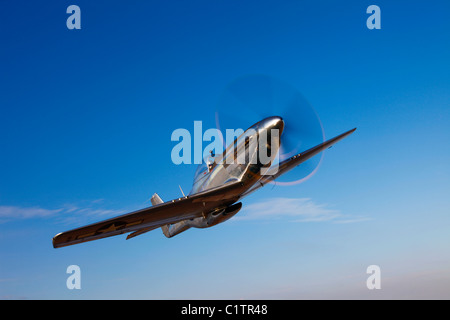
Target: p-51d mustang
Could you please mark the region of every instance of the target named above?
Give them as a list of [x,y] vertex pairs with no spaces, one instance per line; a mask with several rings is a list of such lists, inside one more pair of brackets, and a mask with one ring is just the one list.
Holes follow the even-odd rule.
[[[155,193],[151,199],[153,206],[65,232],[57,234],[53,239],[53,247],[57,248],[126,233],[130,233],[126,240],[160,227],[166,237],[170,238],[192,227],[199,228],[207,228],[223,222],[234,216],[242,208],[242,202],[237,202],[250,193],[270,182],[354,132],[355,128],[278,163],[275,171],[266,170],[264,174],[262,169],[270,167],[280,147],[279,139],[284,129],[284,122],[281,117],[273,116],[258,122],[251,127],[226,148],[221,157],[222,161],[216,161],[201,164],[196,172],[192,190],[188,196],[165,202]],[[260,143],[254,151],[247,147],[248,142],[256,139],[264,134],[267,138],[273,130],[277,130],[277,140],[269,139],[265,145],[270,150],[269,163],[262,163],[259,158],[258,148],[262,148]],[[239,150],[245,150],[245,162],[227,161],[232,157],[236,158]]]

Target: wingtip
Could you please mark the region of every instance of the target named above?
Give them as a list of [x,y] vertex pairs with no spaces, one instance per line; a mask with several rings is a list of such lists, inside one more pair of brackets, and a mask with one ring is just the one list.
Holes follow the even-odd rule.
[[335,137],[325,142],[325,143],[333,141],[337,141],[336,142],[348,136],[358,129],[356,127],[343,133],[338,136]]
[[347,131],[348,132],[345,132],[341,135],[346,136],[347,136],[351,134],[356,131],[357,128],[356,127],[352,129]]
[[63,233],[59,233],[57,234],[52,238],[52,242],[53,248],[56,248],[54,249],[61,247],[58,245],[57,238],[58,240],[58,236],[59,236]]

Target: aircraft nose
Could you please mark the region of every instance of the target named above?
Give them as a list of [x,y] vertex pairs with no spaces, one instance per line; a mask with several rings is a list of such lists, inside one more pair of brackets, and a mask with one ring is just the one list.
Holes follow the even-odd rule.
[[263,125],[266,129],[270,130],[271,129],[278,129],[279,131],[279,136],[281,136],[282,131],[283,133],[284,126],[284,122],[282,118],[283,117],[277,116],[271,116],[273,117],[269,117],[263,120]]

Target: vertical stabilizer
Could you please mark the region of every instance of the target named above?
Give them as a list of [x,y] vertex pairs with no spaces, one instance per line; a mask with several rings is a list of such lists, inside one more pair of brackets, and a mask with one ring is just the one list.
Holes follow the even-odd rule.
[[161,199],[157,193],[154,193],[152,197],[151,196],[151,201],[152,205],[155,205],[163,203],[162,199]]

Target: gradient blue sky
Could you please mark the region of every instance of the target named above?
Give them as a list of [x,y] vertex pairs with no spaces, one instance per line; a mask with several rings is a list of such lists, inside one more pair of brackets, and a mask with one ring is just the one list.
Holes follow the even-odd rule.
[[[98,1],[1,1],[0,6],[0,266],[0,299],[57,299],[284,298],[450,298],[450,150],[450,28],[449,1]],[[180,196],[178,185],[189,191],[196,166],[173,164],[170,159],[172,130],[193,127],[193,120],[202,120],[204,128],[213,127],[215,106],[224,87],[239,76],[258,73],[276,77],[297,88],[317,110],[328,138],[356,126],[359,130],[327,152],[319,170],[308,182],[290,187],[266,187],[245,199],[242,211],[229,222],[207,230],[191,230],[169,240],[158,230],[127,241],[121,236],[55,250],[50,241],[56,233],[150,205],[148,200],[155,191],[167,200]],[[382,290],[371,291],[366,288],[366,268],[373,263],[381,267]],[[73,263],[81,267],[82,290],[66,289],[66,268]],[[81,6],[81,30],[66,29],[66,8],[73,3]],[[366,8],[373,3],[381,8],[381,30],[366,29]]]

